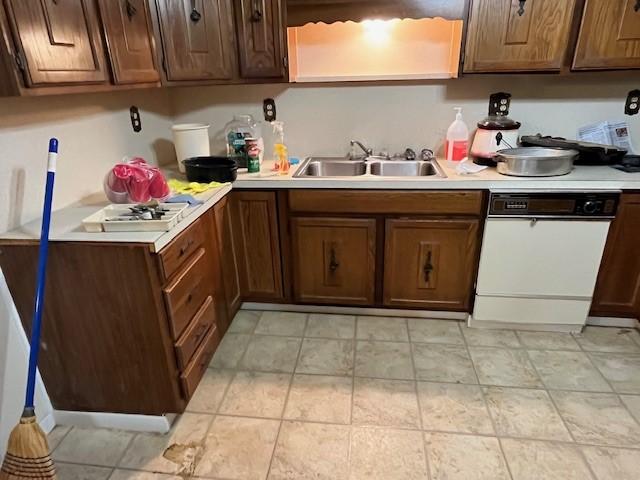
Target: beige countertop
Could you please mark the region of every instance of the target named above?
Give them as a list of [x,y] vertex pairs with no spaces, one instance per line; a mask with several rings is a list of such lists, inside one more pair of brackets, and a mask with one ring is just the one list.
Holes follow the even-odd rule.
[[[226,185],[195,196],[204,203],[189,207],[186,211],[185,217],[174,228],[167,232],[105,232],[95,233],[85,232],[81,221],[110,203],[105,201],[88,205],[80,203],[53,212],[52,217],[49,237],[51,241],[144,243],[153,245],[153,251],[159,251],[181,232],[221,199],[232,189],[231,185]],[[8,232],[0,234],[0,239],[7,240],[39,240],[41,224],[41,218]]]
[[[155,251],[159,251],[200,216],[233,189],[329,188],[334,189],[475,189],[510,190],[640,190],[640,173],[625,173],[606,166],[576,166],[570,174],[564,176],[541,178],[508,177],[500,174],[492,167],[476,174],[460,175],[444,161],[438,161],[447,177],[379,177],[367,174],[359,177],[329,178],[292,178],[297,166],[286,175],[278,175],[271,171],[272,163],[265,161],[259,174],[240,173],[235,183],[196,196],[203,204],[188,208],[186,217],[170,232],[113,232],[87,233],[82,226],[82,220],[108,204],[103,194],[98,202],[83,202],[53,212],[50,236],[50,241],[148,243]],[[39,219],[0,235],[0,239],[11,240],[39,240],[41,219]],[[175,170],[166,170],[167,178],[180,177]]]
[[259,174],[240,173],[232,187],[246,189],[311,188],[354,189],[501,189],[546,190],[550,189],[565,190],[631,190],[640,189],[640,173],[625,173],[607,166],[576,166],[572,172],[564,176],[550,177],[512,177],[499,174],[494,168],[488,168],[476,174],[460,175],[446,161],[438,160],[447,177],[380,177],[369,174],[357,177],[327,178],[292,178],[296,167],[291,169],[288,175],[278,175],[271,171],[272,163],[265,161]]

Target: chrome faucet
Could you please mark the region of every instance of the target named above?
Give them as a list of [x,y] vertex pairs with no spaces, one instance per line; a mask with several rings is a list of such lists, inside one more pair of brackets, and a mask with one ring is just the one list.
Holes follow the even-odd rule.
[[360,141],[355,140],[351,140],[350,143],[351,147],[353,147],[357,145],[363,151],[367,157],[373,155],[373,149],[365,147]]

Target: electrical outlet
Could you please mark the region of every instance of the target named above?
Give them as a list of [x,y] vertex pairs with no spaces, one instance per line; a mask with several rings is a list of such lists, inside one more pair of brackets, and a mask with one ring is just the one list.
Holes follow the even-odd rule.
[[132,127],[134,132],[138,133],[142,130],[141,119],[139,111],[137,107],[135,106],[131,106],[130,109],[130,116]]
[[276,121],[276,107],[274,99],[270,98],[266,98],[263,102],[264,119],[268,122]]
[[640,109],[640,90],[636,89],[629,92],[625,105],[625,115],[634,115],[639,113]]
[[509,113],[511,94],[506,92],[498,92],[490,95],[489,110],[489,116],[507,116]]

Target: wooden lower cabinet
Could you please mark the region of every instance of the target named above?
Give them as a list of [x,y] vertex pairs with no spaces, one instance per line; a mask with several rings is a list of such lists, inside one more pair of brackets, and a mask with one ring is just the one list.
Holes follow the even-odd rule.
[[397,307],[414,307],[435,310],[458,310],[463,311],[468,309],[473,286],[474,273],[478,255],[478,220],[434,220],[388,219],[386,223],[383,305]]
[[376,223],[374,219],[328,218],[291,218],[291,227],[293,258],[293,291],[295,302],[347,305],[369,305],[374,303],[375,287],[376,233]]
[[[158,253],[154,253],[150,244],[110,242],[50,242],[39,369],[54,407],[59,410],[108,412],[152,415],[182,412],[207,368],[227,325],[224,297],[216,274],[219,270],[217,240],[211,229],[214,224],[213,212],[206,212]],[[27,332],[31,329],[38,250],[38,241],[1,241],[0,246],[0,265],[20,317]]]
[[217,240],[225,297],[228,319],[231,321],[241,306],[242,300],[242,293],[240,287],[240,281],[238,269],[237,254],[237,248],[233,238],[230,205],[226,196],[214,206],[214,215],[216,227]]
[[242,292],[245,299],[256,301],[283,301],[283,291],[282,268],[278,222],[276,193],[272,191],[233,191],[230,196],[234,242],[237,247],[236,252]]
[[591,315],[599,316],[630,317],[640,318],[640,193],[622,194],[618,212],[610,228],[605,249],[598,276],[591,308]]

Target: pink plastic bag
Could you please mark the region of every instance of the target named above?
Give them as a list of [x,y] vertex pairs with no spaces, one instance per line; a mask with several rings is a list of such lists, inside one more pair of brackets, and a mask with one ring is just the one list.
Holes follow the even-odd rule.
[[164,201],[170,194],[170,190],[162,172],[157,167],[149,166],[143,158],[137,157],[125,163],[120,163],[114,166],[107,174],[104,180],[104,190],[109,200],[113,203],[144,203],[153,200]]

